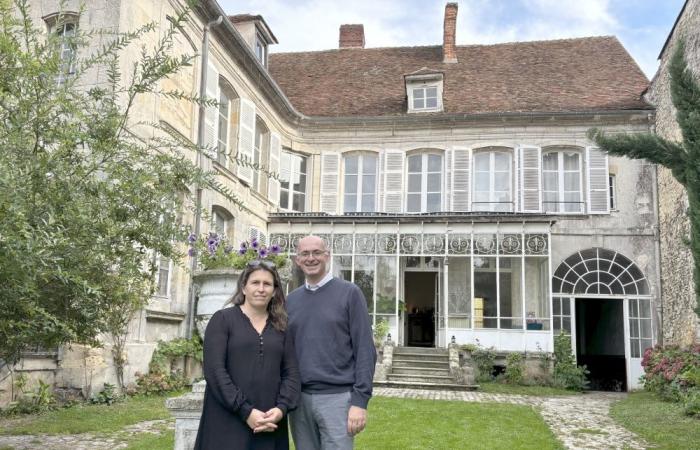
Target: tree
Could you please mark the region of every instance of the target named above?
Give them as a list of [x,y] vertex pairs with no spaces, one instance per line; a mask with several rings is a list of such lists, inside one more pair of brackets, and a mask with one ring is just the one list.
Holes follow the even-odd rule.
[[[213,105],[215,101],[199,99],[180,92],[159,92],[160,82],[192,63],[194,55],[172,57],[173,34],[188,20],[188,10],[177,15],[150,51],[143,46],[139,60],[127,74],[120,73],[120,57],[147,34],[158,32],[152,23],[128,33],[110,34],[104,31],[78,31],[72,36],[42,33],[30,20],[28,0],[0,0],[0,199],[0,358],[12,364],[29,344],[50,348],[67,343],[98,345],[100,333],[123,334],[130,314],[144,306],[154,290],[154,254],[180,261],[187,231],[181,215],[195,202],[190,193],[195,184],[218,192],[242,208],[240,200],[217,181],[214,174],[201,169],[194,162],[196,152],[210,153],[158,124],[138,123],[131,119],[136,98],[146,95],[161,95]],[[97,67],[107,76],[103,84],[89,84],[82,76]],[[105,45],[90,53],[90,42],[99,38],[108,39]],[[73,48],[72,60],[67,62],[60,49]]]
[[677,181],[685,187],[689,202],[690,236],[690,246],[694,261],[694,281],[696,301],[695,313],[700,317],[700,86],[688,67],[684,57],[684,43],[680,41],[669,63],[670,85],[673,103],[677,111],[676,119],[682,132],[682,141],[678,143],[670,141],[651,133],[628,135],[608,135],[597,129],[589,129],[589,138],[593,140],[604,150],[611,154],[637,159],[645,159],[670,169]]

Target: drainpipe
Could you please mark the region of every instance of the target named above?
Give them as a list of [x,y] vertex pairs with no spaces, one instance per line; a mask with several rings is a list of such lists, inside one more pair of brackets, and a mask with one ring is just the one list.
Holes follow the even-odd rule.
[[[206,95],[206,90],[209,46],[209,33],[210,29],[223,23],[223,16],[220,15],[217,19],[209,22],[204,26],[203,33],[199,96],[202,100]],[[195,305],[196,292],[193,277],[197,267],[197,256],[196,254],[191,257],[190,276],[190,281],[186,322],[186,337],[191,339],[194,329]],[[206,106],[200,103],[198,114],[198,126],[197,145],[200,150],[198,150],[196,164],[198,168],[203,168],[203,155],[201,149],[204,145],[204,131]],[[198,237],[201,231],[202,187],[198,182],[195,186],[196,195],[195,202],[195,211],[194,234]]]

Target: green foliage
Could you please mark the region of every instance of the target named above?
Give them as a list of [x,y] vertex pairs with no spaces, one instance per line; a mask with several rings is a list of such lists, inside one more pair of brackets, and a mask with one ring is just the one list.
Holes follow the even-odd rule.
[[688,409],[693,415],[698,401],[697,392],[700,388],[700,343],[686,348],[675,346],[657,347],[646,349],[642,362],[645,373],[642,378],[645,390],[654,393],[664,400],[689,404]]
[[690,237],[688,241],[694,261],[694,276],[696,300],[696,313],[700,318],[700,85],[685,61],[685,43],[680,41],[669,63],[670,89],[673,103],[676,109],[676,120],[680,128],[683,139],[678,143],[672,142],[654,134],[608,135],[597,129],[591,129],[588,134],[601,148],[611,154],[637,159],[645,159],[670,169],[674,177],[685,187],[689,202]]
[[504,375],[505,381],[509,384],[515,385],[522,384],[524,379],[524,359],[522,354],[517,352],[512,352],[507,355],[506,360],[506,367]]
[[149,365],[149,372],[156,374],[169,374],[173,371],[171,365],[174,359],[181,357],[190,357],[200,362],[203,360],[203,345],[202,340],[198,333],[195,333],[192,338],[177,338],[170,341],[159,341]]
[[97,395],[93,395],[90,399],[90,403],[95,404],[102,404],[111,405],[114,403],[124,400],[124,396],[119,394],[116,389],[115,385],[108,383],[104,383],[103,390],[98,393]]
[[487,348],[483,348],[477,338],[476,344],[468,344],[462,347],[468,350],[476,366],[476,381],[481,382],[490,381],[494,379],[493,373],[494,369],[494,363],[497,355],[494,347]]
[[251,260],[263,260],[272,262],[278,268],[285,267],[289,256],[285,253],[281,253],[282,249],[277,245],[265,246],[255,240],[250,242],[246,241],[241,242],[238,249],[229,244],[225,236],[220,236],[214,232],[197,237],[194,233],[189,235],[188,240],[190,246],[189,255],[198,255],[198,261],[204,270],[226,268],[244,269]]
[[35,390],[25,391],[28,383],[26,377],[19,377],[15,385],[21,392],[19,398],[15,401],[10,402],[6,408],[0,411],[0,414],[4,416],[12,416],[26,414],[35,414],[50,411],[56,408],[56,400],[51,386],[43,381],[39,379],[37,388]]
[[128,394],[149,396],[158,395],[162,395],[170,392],[182,390],[189,385],[189,381],[181,372],[163,373],[158,373],[153,372],[146,374],[136,373],[136,385],[133,391]]
[[695,417],[700,419],[700,388],[693,388],[688,391],[685,396],[683,404],[684,406],[684,414],[686,415]]
[[373,334],[375,345],[382,345],[390,329],[388,321],[383,318],[377,320],[373,330]]
[[576,360],[572,352],[570,335],[562,332],[554,338],[554,355],[553,386],[576,391],[581,391],[587,388],[589,383],[587,376],[589,372],[584,365],[579,367],[576,363]]
[[[194,164],[196,153],[209,157],[209,149],[200,148],[164,125],[136,121],[134,105],[145,104],[153,94],[208,104],[214,101],[187,97],[181,93],[159,91],[160,82],[194,63],[194,55],[173,56],[173,35],[188,21],[188,9],[172,18],[162,30],[152,23],[127,34],[79,29],[65,43],[75,49],[75,74],[65,74],[66,64],[61,61],[61,37],[45,33],[43,23],[33,24],[27,0],[0,1],[0,198],[0,358],[13,363],[27,345],[41,345],[48,348],[69,342],[99,346],[99,334],[122,335],[131,312],[143,306],[154,290],[155,253],[180,262],[187,233],[179,214],[194,207],[189,193],[194,185],[215,191],[243,209],[243,203],[217,180],[215,173],[202,170]],[[137,60],[128,74],[120,74],[124,55]],[[102,73],[106,80],[100,84],[82,77]],[[147,35],[156,45],[133,48]]]

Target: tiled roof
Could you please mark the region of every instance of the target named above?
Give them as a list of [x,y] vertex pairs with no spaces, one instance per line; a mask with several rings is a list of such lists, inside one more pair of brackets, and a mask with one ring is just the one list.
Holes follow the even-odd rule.
[[640,109],[652,108],[640,97],[649,82],[635,62],[615,37],[591,37],[587,38],[488,45],[457,46],[458,63],[442,63],[442,46],[353,49],[270,54],[269,72],[297,110],[308,116],[386,116],[407,114],[404,76],[426,67],[444,73],[444,112],[435,114],[465,114],[523,112],[565,112]]

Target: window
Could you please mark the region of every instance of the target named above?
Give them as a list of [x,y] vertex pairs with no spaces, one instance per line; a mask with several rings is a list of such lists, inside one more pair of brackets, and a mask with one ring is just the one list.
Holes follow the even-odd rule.
[[292,211],[300,212],[304,212],[306,207],[306,188],[307,166],[307,157],[282,150],[280,157],[280,208]]
[[616,203],[616,174],[609,174],[608,180],[609,190],[609,198],[610,210],[617,210]]
[[229,149],[229,122],[231,103],[229,96],[224,89],[220,88],[220,94],[218,112],[218,118],[219,122],[218,127],[217,156],[217,161],[221,164],[225,166],[227,165]]
[[230,233],[233,229],[232,225],[233,221],[233,215],[229,211],[222,207],[215,204],[212,208],[211,225],[211,229],[219,235],[221,236],[230,237]]
[[442,174],[443,170],[442,155],[429,153],[413,154],[408,157],[408,174],[407,197],[407,212],[435,212],[442,210]]
[[260,33],[256,33],[255,50],[255,54],[257,58],[263,66],[267,66],[267,47]]
[[157,259],[157,266],[158,270],[157,275],[157,286],[156,295],[163,297],[168,297],[170,293],[169,291],[170,279],[170,259],[160,255]]
[[511,153],[502,151],[487,151],[474,154],[474,174],[473,211],[511,212],[513,208],[512,193]]
[[582,186],[581,153],[574,151],[551,151],[543,154],[542,170],[543,194],[543,207],[545,212],[578,213],[583,212]]
[[[253,152],[253,159],[252,163],[256,165],[259,169],[261,166],[261,162],[267,159],[264,156],[269,154],[268,148],[269,144],[269,130],[263,121],[258,117],[256,118],[255,141]],[[253,173],[252,187],[257,192],[261,192],[261,183],[260,170],[254,168]]]
[[75,74],[76,52],[75,38],[76,36],[78,15],[72,13],[68,14],[62,13],[45,19],[49,25],[49,32],[55,36],[59,61],[59,68],[56,80],[60,84]]
[[344,156],[344,212],[348,213],[355,212],[372,212],[376,211],[377,158],[376,154],[361,153]]
[[438,90],[437,86],[422,86],[412,89],[413,107],[414,110],[434,110],[438,109]]

